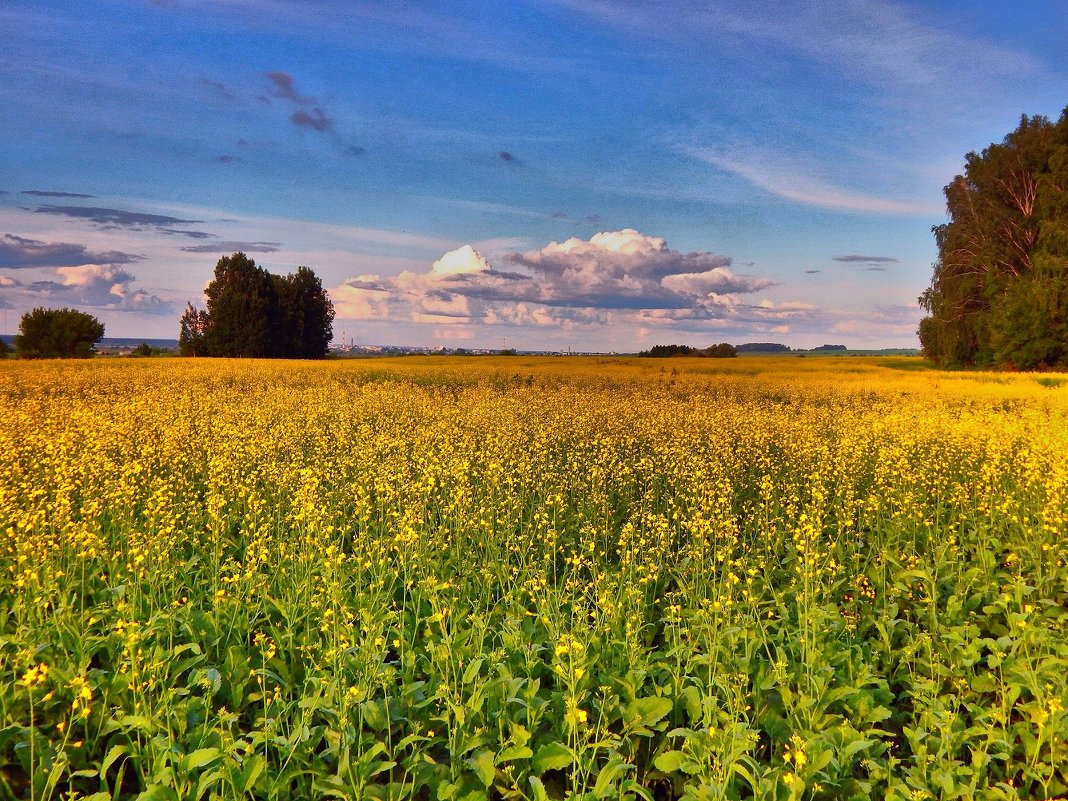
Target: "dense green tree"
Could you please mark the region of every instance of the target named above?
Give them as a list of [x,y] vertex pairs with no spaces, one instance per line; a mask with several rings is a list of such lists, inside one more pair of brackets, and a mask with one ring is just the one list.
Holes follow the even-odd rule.
[[301,265],[294,274],[283,276],[271,275],[275,303],[272,324],[272,355],[284,358],[321,358],[326,355],[332,336],[332,324],[335,314],[332,304],[319,279],[312,270]]
[[180,321],[180,331],[178,343],[180,356],[208,356],[206,337],[208,325],[207,311],[197,309],[187,302],[187,308]]
[[732,345],[728,343],[721,343],[710,347],[703,352],[709,357],[716,358],[732,358],[737,357],[737,349]]
[[93,355],[95,345],[104,335],[104,325],[92,315],[69,308],[49,309],[38,307],[23,315],[20,322],[19,333],[15,338],[15,348],[22,358],[87,358]]
[[328,353],[335,310],[320,280],[311,269],[302,266],[293,274],[282,276],[272,274],[257,266],[254,261],[243,253],[236,253],[220,259],[215,268],[215,276],[206,289],[207,309],[202,311],[189,304],[180,322],[179,350],[182,355],[294,358],[322,358]]
[[10,349],[6,341],[0,338],[0,359],[7,358]]
[[215,268],[214,278],[206,289],[208,326],[204,335],[208,353],[213,356],[246,357],[262,357],[271,355],[271,313],[273,305],[273,290],[269,273],[255,264],[254,260],[240,252],[220,258]]
[[1066,287],[1068,266],[1068,108],[1056,124],[1043,117],[1023,117],[1019,126],[1000,143],[967,155],[965,171],[945,187],[949,222],[933,228],[938,251],[931,284],[919,299],[928,314],[917,331],[925,354],[948,366],[994,363],[1017,368],[1031,368],[1063,364],[1068,356],[1065,317]]

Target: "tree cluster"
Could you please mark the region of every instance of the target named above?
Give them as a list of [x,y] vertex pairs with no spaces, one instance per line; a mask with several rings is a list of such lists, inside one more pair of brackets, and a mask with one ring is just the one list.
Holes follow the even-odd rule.
[[737,346],[736,349],[738,353],[789,353],[792,348],[780,343],[753,342],[755,343],[744,343]]
[[218,259],[213,279],[206,288],[207,308],[202,311],[189,304],[180,321],[179,353],[186,356],[294,358],[314,359],[326,356],[332,336],[333,306],[320,280],[311,269],[301,266],[292,274],[281,276],[272,274],[255,264],[254,260],[240,252]]
[[94,353],[95,345],[104,335],[104,325],[92,315],[69,308],[53,309],[38,307],[24,314],[20,321],[19,332],[15,338],[15,349],[21,358],[90,358]]
[[657,345],[646,351],[639,352],[637,356],[653,358],[665,358],[679,356],[714,358],[729,358],[737,356],[737,350],[733,345],[726,343],[722,343],[701,349],[685,345]]
[[979,153],[967,154],[965,171],[944,188],[949,221],[933,229],[938,250],[931,283],[918,300],[928,313],[917,331],[925,355],[946,366],[999,365],[1020,370],[1068,365],[1068,107],[1056,124],[1044,117],[1023,117],[1017,129]]

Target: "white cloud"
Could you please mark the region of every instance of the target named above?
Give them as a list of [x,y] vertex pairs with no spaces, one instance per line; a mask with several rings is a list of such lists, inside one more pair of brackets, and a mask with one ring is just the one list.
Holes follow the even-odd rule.
[[485,258],[469,244],[460,248],[447,252],[432,264],[431,274],[436,277],[459,275],[486,272],[491,269]]
[[390,277],[374,274],[359,275],[330,290],[339,320],[367,321],[384,320],[441,326],[440,330],[476,330],[473,325],[568,331],[620,325],[647,329],[684,326],[699,330],[716,330],[733,324],[778,322],[813,318],[814,308],[800,303],[746,302],[745,297],[774,285],[770,279],[736,274],[729,267],[730,257],[703,251],[684,253],[670,248],[664,238],[646,235],[632,228],[598,233],[586,240],[577,238],[551,242],[540,249],[501,254],[497,265],[471,244],[446,252],[422,272],[407,270]]

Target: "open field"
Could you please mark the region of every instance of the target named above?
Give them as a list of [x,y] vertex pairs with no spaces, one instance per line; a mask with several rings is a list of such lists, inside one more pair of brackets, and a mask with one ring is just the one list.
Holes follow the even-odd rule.
[[0,365],[0,797],[179,799],[240,798],[541,799],[1042,798],[1068,794],[1068,376],[937,372],[916,358],[678,360],[429,358],[310,363],[154,359]]

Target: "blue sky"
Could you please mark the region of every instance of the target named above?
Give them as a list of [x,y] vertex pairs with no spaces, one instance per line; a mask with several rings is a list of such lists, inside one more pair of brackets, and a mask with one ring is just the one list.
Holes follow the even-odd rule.
[[362,343],[631,350],[659,343],[778,341],[798,347],[841,342],[855,347],[916,346],[917,296],[929,281],[935,250],[930,227],[945,220],[941,188],[962,168],[964,154],[1001,139],[1025,113],[1057,117],[1068,103],[1068,7],[1060,0],[1025,2],[837,0],[738,2],[567,0],[548,2],[321,2],[317,0],[4,0],[0,13],[0,307],[8,334],[28,307],[75,306],[99,316],[111,336],[174,337],[186,302],[198,303],[218,257],[241,248],[274,273],[308,265],[320,275],[336,306],[335,334]]

